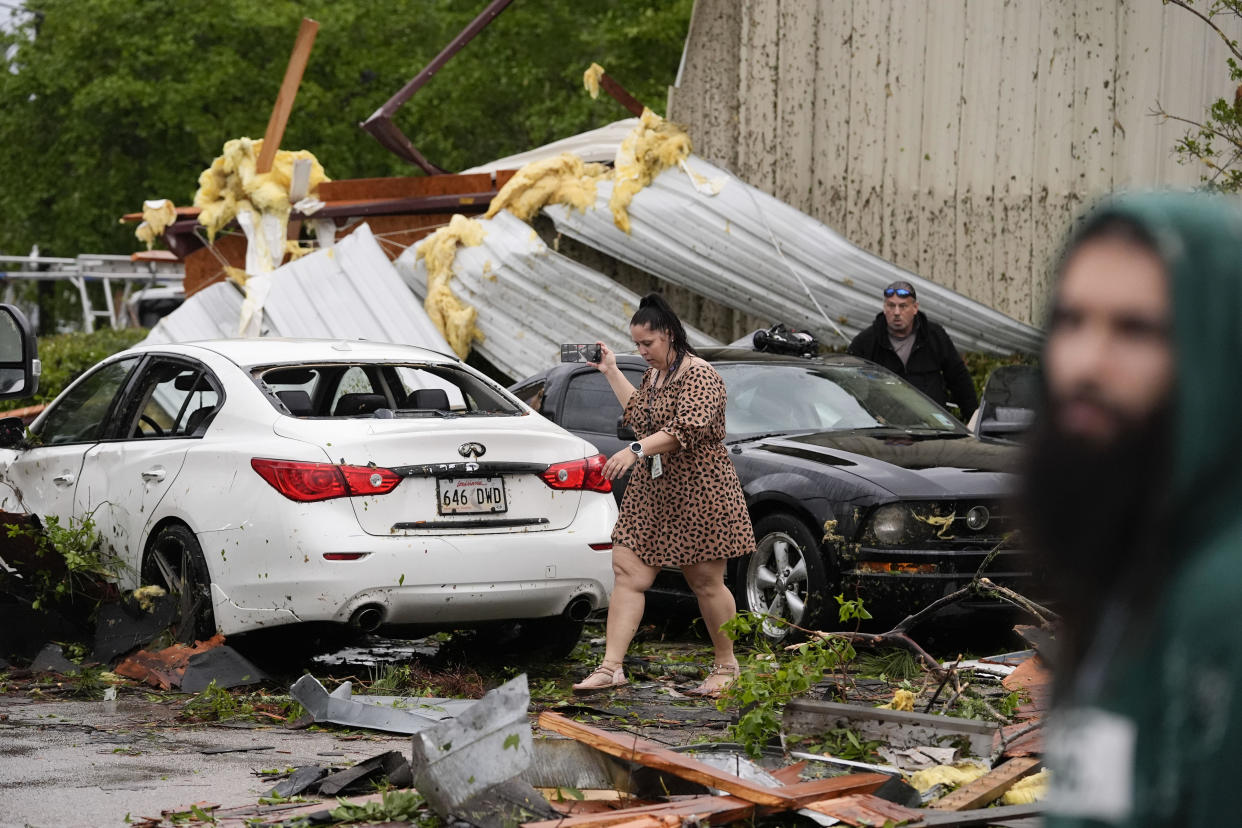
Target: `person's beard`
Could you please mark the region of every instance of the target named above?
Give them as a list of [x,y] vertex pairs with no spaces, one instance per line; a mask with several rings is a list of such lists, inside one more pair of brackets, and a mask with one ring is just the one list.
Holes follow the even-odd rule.
[[[1171,469],[1172,420],[1171,405],[1165,404],[1140,421],[1129,420],[1119,411],[1113,412],[1119,426],[1114,438],[1102,443],[1064,432],[1058,425],[1054,400],[1041,415],[1027,449],[1022,496],[1025,522],[1024,533],[1040,567],[1042,579],[1063,620],[1059,644],[1066,667],[1078,663],[1105,602],[1112,600],[1130,608],[1151,596],[1174,561],[1166,542],[1168,480]],[[1082,390],[1079,397],[1109,410],[1110,406],[1090,389]]]

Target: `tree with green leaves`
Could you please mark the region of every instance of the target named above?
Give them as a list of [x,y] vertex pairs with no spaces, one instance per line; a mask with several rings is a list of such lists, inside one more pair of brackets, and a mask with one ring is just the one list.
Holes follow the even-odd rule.
[[[232,137],[262,137],[301,17],[312,17],[322,24],[281,146],[311,150],[334,179],[419,174],[418,170],[385,151],[357,126],[433,58],[485,5],[485,0],[237,0],[225,4],[157,2],[153,0],[28,0],[0,36],[0,147],[0,252],[23,254],[37,243],[45,256],[137,250],[132,227],[118,225],[119,215],[140,209],[143,199],[167,197],[180,206],[191,203],[199,175]],[[393,119],[426,157],[447,170],[460,169],[627,117],[607,96],[592,101],[582,89],[582,72],[596,60],[652,109],[663,111],[667,87],[674,81],[693,0],[517,0],[431,80]]]
[[1213,103],[1201,120],[1169,113],[1158,102],[1155,115],[1186,124],[1190,127],[1174,146],[1174,152],[1182,162],[1198,164],[1204,171],[1201,178],[1207,188],[1227,192],[1242,192],[1242,51],[1237,40],[1226,34],[1227,23],[1237,24],[1242,18],[1242,0],[1213,0],[1197,8],[1193,0],[1163,0],[1199,17],[1226,45],[1231,53],[1227,63],[1231,81],[1239,85],[1232,101],[1222,98]]

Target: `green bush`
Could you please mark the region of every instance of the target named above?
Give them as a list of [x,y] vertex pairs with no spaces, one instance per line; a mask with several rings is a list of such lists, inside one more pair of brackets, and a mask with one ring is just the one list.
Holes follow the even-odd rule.
[[116,330],[106,328],[89,334],[77,332],[44,337],[38,341],[38,355],[43,365],[38,391],[33,397],[0,401],[0,411],[50,402],[75,378],[104,358],[134,345],[147,335],[147,329],[131,328]]

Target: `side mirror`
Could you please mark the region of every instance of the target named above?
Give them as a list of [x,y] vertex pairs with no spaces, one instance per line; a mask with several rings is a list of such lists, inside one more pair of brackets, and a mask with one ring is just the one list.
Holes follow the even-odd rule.
[[624,424],[623,417],[619,417],[617,421],[617,430],[616,432],[618,439],[627,442],[633,442],[638,439],[636,434],[632,428]]
[[26,430],[25,425],[19,417],[7,417],[0,420],[0,448],[10,449],[19,447],[25,438]]
[[32,397],[37,390],[41,364],[37,357],[37,340],[25,315],[13,305],[0,304],[0,399]]

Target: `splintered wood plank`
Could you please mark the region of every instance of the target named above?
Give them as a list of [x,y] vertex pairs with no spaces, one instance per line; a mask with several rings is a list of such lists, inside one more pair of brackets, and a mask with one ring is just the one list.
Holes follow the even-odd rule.
[[984,806],[996,800],[1018,781],[1038,770],[1042,761],[1034,757],[1019,757],[1010,760],[997,767],[978,779],[961,787],[930,805],[932,809],[940,810],[963,811]]
[[786,766],[775,770],[769,771],[769,775],[776,779],[785,785],[789,785],[801,782],[801,773],[808,765],[808,761],[804,760],[791,765]]
[[308,18],[303,18],[300,25],[282,83],[265,132],[264,143],[256,164],[256,170],[260,175],[270,171],[285,130],[319,26],[318,22]]
[[724,791],[756,804],[785,809],[798,809],[806,802],[855,793],[870,793],[890,778],[882,774],[857,774],[772,788],[746,781],[687,756],[677,753],[635,736],[619,736],[597,728],[577,722],[557,713],[546,711],[538,717],[539,726],[589,745],[607,754],[665,772]]
[[[719,825],[750,818],[754,815],[756,805],[736,797],[699,796],[690,799],[622,809],[599,813],[577,815],[560,819],[523,823],[524,828],[614,828],[647,818],[675,818],[678,825],[684,817],[694,817],[713,825]],[[659,823],[636,823],[655,825]]]
[[805,804],[804,809],[827,815],[853,826],[870,826],[916,822],[922,818],[922,812],[893,803],[868,794],[846,796]]

